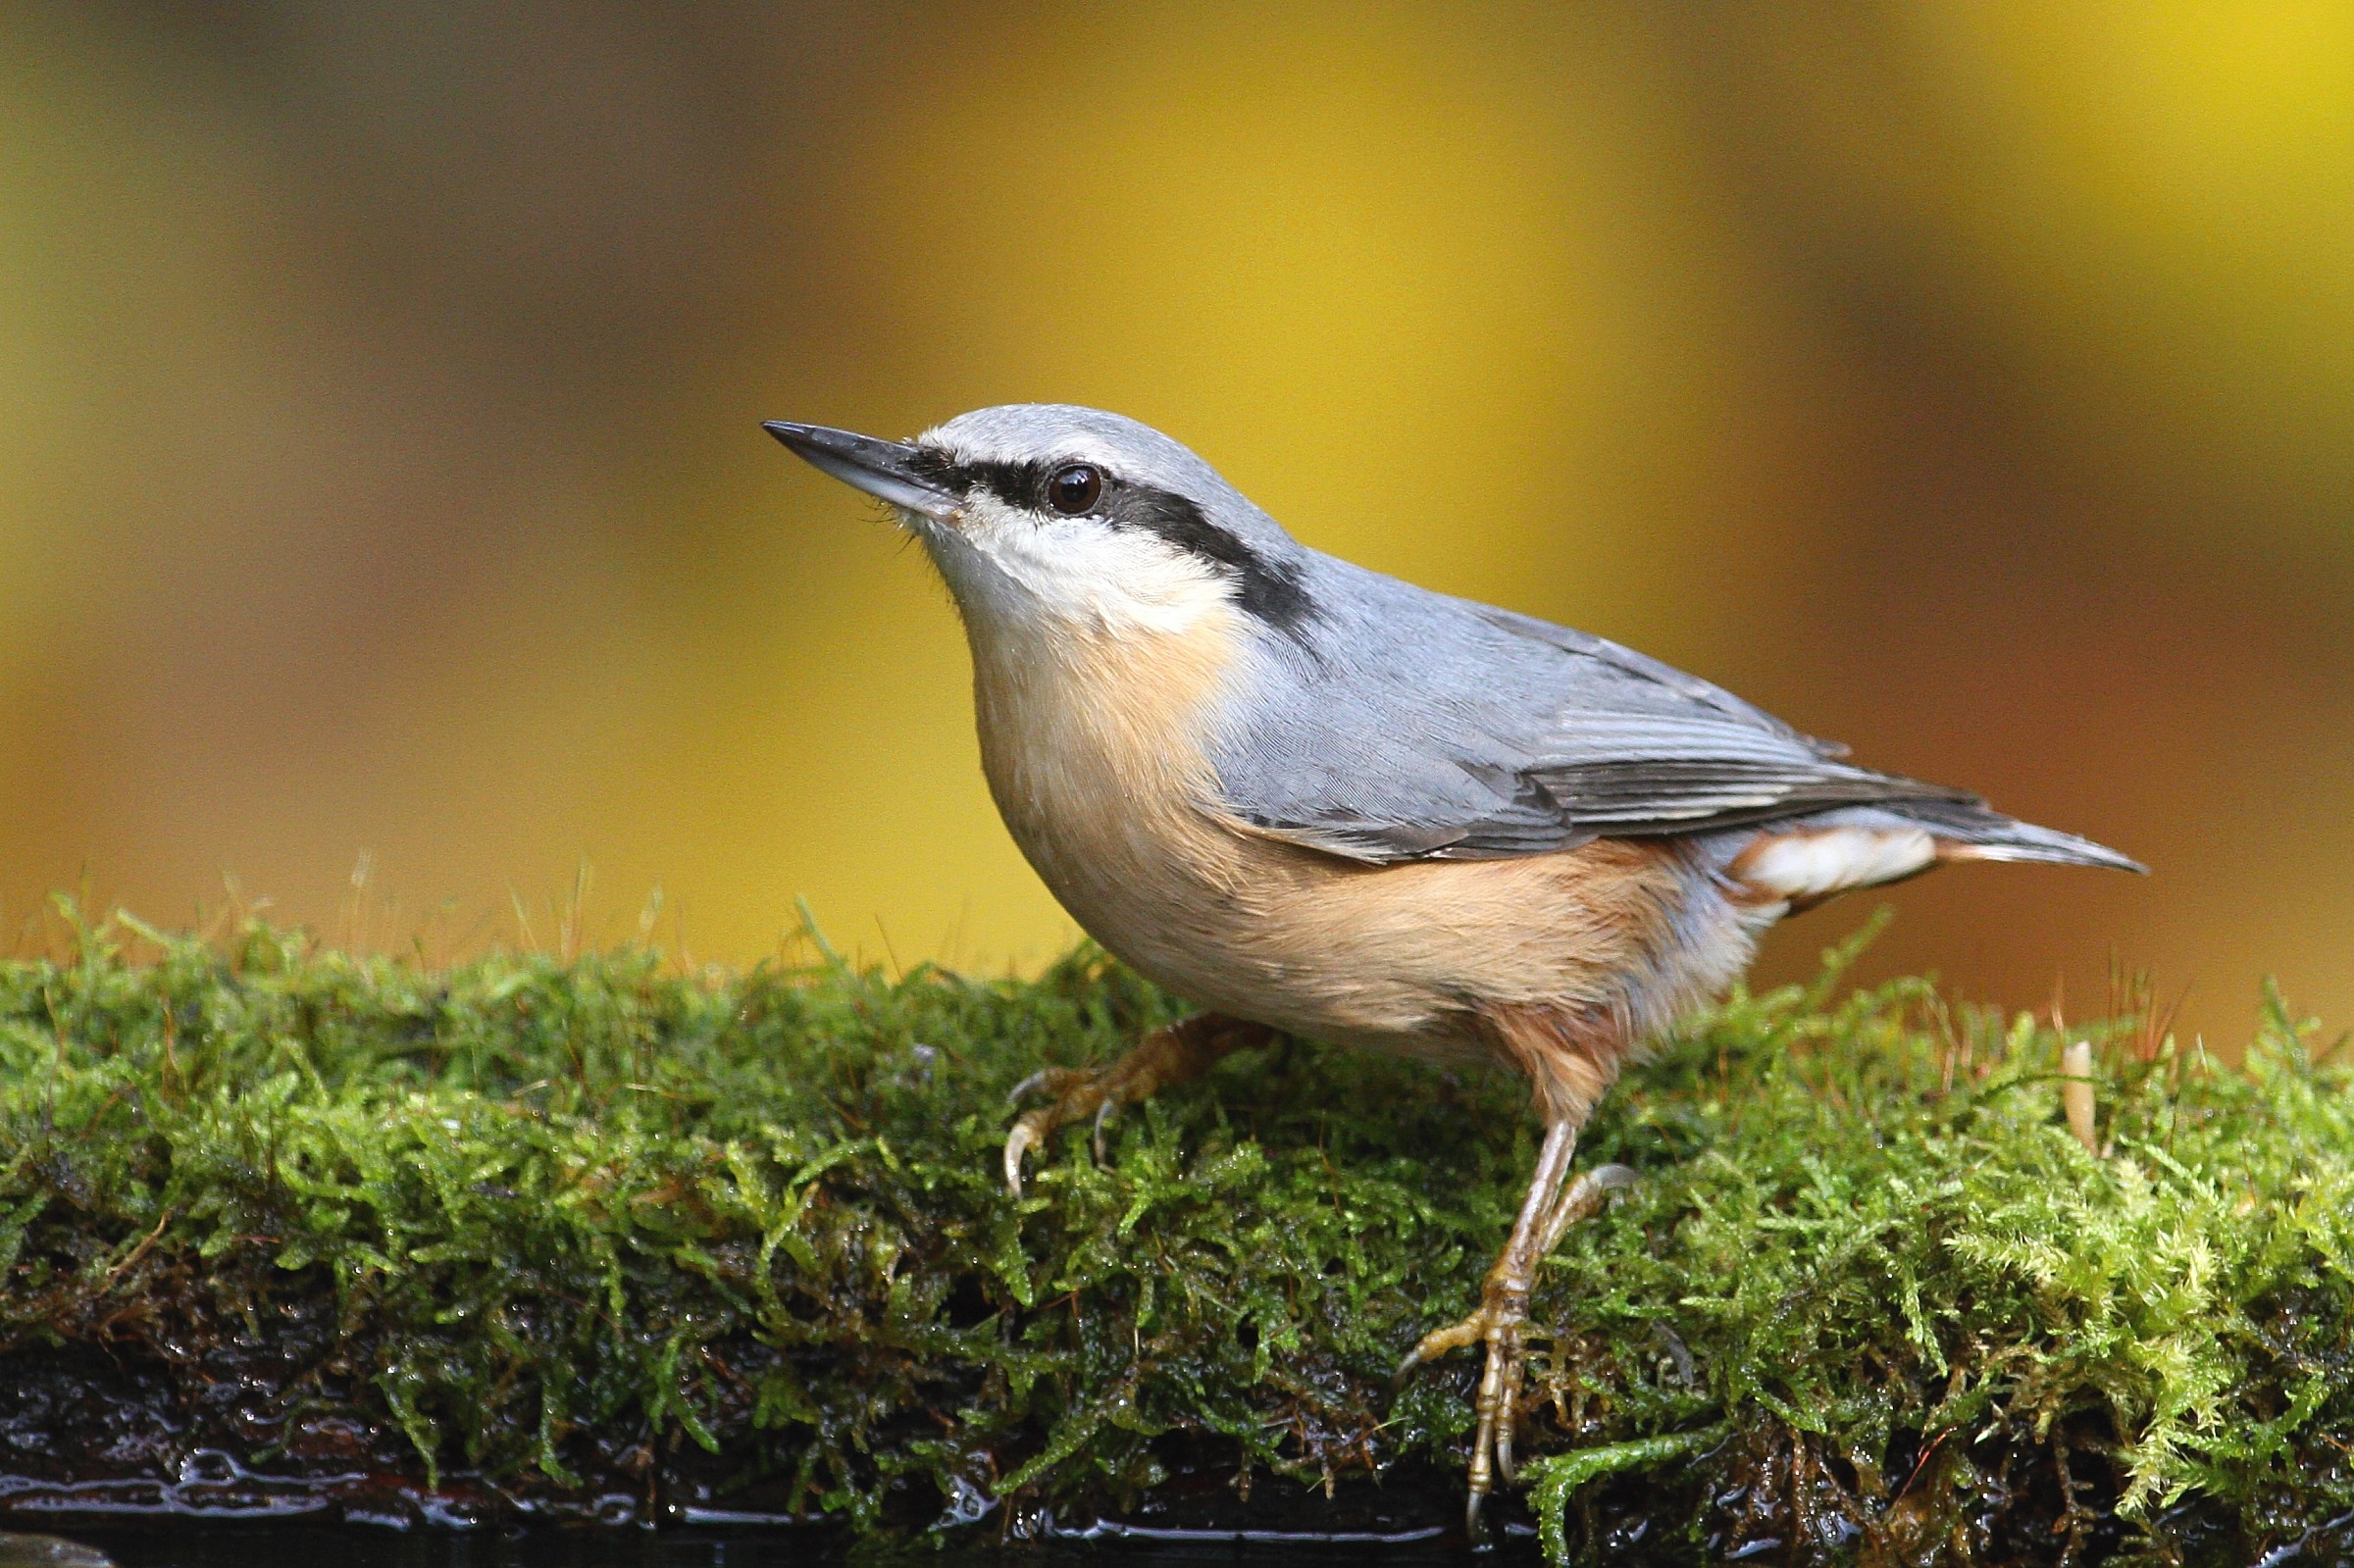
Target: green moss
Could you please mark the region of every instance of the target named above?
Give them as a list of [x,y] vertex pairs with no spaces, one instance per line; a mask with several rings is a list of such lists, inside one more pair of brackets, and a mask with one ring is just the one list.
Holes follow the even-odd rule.
[[[1391,1369],[1418,1332],[1464,1312],[1509,1223],[1535,1141],[1518,1086],[1295,1045],[1241,1059],[1117,1124],[1103,1168],[1068,1134],[1017,1202],[995,1180],[1007,1087],[1036,1066],[1108,1057],[1174,1004],[1094,954],[1077,954],[1033,984],[815,970],[680,976],[652,953],[494,957],[440,973],[254,926],[217,946],[116,924],[82,931],[70,961],[0,964],[0,1388],[50,1390],[0,1408],[23,1473],[164,1467],[201,1438],[260,1474],[396,1472],[538,1507],[762,1503],[889,1535],[960,1519],[1018,1535],[1104,1511],[1233,1513],[1373,1477],[1452,1479],[1467,1436],[1473,1358],[1458,1357],[1392,1390]],[[2273,997],[2240,1072],[2126,1020],[2095,1028],[2101,1152],[2070,1136],[2050,1030],[1942,1003],[1919,982],[1834,999],[1830,976],[1815,988],[1738,997],[1627,1079],[1590,1129],[1580,1159],[1629,1162],[1645,1180],[1569,1239],[1545,1274],[1523,1448],[1553,1548],[1700,1557],[1777,1538],[1795,1559],[1998,1560],[2040,1550],[2246,1558],[2354,1510],[2354,1098]],[[177,1410],[141,1446],[75,1446],[66,1386]]]

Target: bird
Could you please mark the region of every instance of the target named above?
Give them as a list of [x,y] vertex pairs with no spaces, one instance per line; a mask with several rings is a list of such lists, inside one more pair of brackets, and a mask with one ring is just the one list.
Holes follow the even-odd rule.
[[879,500],[923,546],[949,589],[969,640],[983,772],[1008,832],[1049,890],[1100,947],[1201,1011],[1147,1035],[1107,1067],[1041,1071],[1014,1091],[1047,1099],[1017,1117],[1002,1148],[1002,1177],[1018,1196],[1025,1157],[1064,1126],[1092,1121],[1100,1158],[1104,1118],[1239,1051],[1288,1037],[1448,1063],[1502,1063],[1525,1076],[1544,1134],[1516,1219],[1468,1317],[1423,1335],[1398,1372],[1475,1345],[1484,1353],[1466,1479],[1467,1528],[1498,1482],[1512,1482],[1530,1294],[1540,1262],[1631,1173],[1615,1165],[1569,1176],[1580,1129],[1627,1062],[1732,986],[1776,921],[1834,896],[1967,860],[2146,869],[2100,843],[2000,815],[1977,794],[1867,768],[1718,686],[1612,640],[1418,586],[1305,546],[1185,445],[1131,418],[1073,405],[1012,404],[967,412],[903,442],[789,421],[763,427],[812,467]]

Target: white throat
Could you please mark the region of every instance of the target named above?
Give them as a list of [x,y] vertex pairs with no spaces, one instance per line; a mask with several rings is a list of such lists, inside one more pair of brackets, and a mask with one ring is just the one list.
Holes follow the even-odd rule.
[[1003,632],[1015,630],[1008,622],[1025,624],[1024,630],[1105,634],[1148,632],[1180,634],[1197,630],[1213,616],[1222,620],[1232,607],[1232,585],[1218,568],[1145,531],[1113,528],[1091,519],[1044,522],[983,493],[968,500],[955,521],[918,530],[967,618]]

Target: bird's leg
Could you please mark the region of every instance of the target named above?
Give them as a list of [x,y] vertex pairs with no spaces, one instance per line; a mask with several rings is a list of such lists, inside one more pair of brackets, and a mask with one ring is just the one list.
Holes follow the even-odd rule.
[[1607,1165],[1563,1185],[1576,1145],[1577,1122],[1560,1119],[1551,1121],[1513,1231],[1483,1285],[1481,1305],[1466,1319],[1427,1334],[1399,1367],[1401,1379],[1416,1365],[1474,1343],[1485,1344],[1485,1361],[1475,1404],[1477,1423],[1469,1464],[1466,1526],[1475,1532],[1483,1500],[1499,1478],[1510,1482],[1518,1401],[1524,1370],[1524,1333],[1529,1295],[1538,1267],[1574,1222],[1594,1212],[1609,1191],[1632,1182],[1634,1174],[1622,1165]]
[[[1553,1253],[1572,1224],[1597,1212],[1611,1191],[1632,1186],[1638,1174],[1626,1165],[1612,1163],[1594,1168],[1574,1178],[1559,1192],[1545,1221],[1544,1229],[1532,1250],[1531,1272]],[[1493,1447],[1495,1472],[1509,1484],[1514,1480],[1513,1448],[1515,1440],[1519,1379],[1517,1366],[1511,1371],[1498,1418]],[[1471,1506],[1475,1515],[1479,1494],[1474,1492]]]
[[1426,1334],[1398,1369],[1401,1379],[1417,1364],[1474,1343],[1485,1343],[1485,1361],[1475,1404],[1477,1424],[1470,1457],[1466,1526],[1475,1530],[1480,1506],[1496,1481],[1500,1431],[1507,1432],[1500,1454],[1508,1471],[1510,1466],[1510,1413],[1517,1401],[1522,1366],[1522,1332],[1542,1240],[1546,1238],[1576,1144],[1576,1125],[1566,1120],[1551,1121],[1511,1235],[1483,1284],[1481,1305],[1463,1321]]
[[1101,1160],[1103,1124],[1118,1107],[1144,1100],[1160,1089],[1198,1079],[1227,1053],[1267,1043],[1276,1033],[1268,1027],[1216,1014],[1201,1014],[1152,1031],[1115,1061],[1100,1068],[1047,1068],[1016,1085],[1008,1098],[1018,1101],[1039,1090],[1053,1096],[1050,1103],[1021,1115],[1010,1132],[1003,1148],[1003,1169],[1009,1189],[1017,1196],[1022,1192],[1022,1157],[1063,1127],[1092,1117],[1096,1156]]

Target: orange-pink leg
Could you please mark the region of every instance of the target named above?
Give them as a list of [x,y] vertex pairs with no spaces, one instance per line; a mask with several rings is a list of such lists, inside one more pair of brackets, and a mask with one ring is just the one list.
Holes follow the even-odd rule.
[[1607,1165],[1564,1184],[1576,1144],[1577,1125],[1564,1120],[1550,1123],[1512,1233],[1483,1284],[1481,1305],[1465,1320],[1428,1333],[1398,1368],[1401,1380],[1416,1365],[1477,1342],[1485,1345],[1485,1362],[1475,1404],[1477,1423],[1469,1464],[1465,1526],[1475,1533],[1483,1501],[1500,1478],[1509,1484],[1514,1477],[1513,1451],[1518,1404],[1525,1365],[1523,1344],[1528,1299],[1539,1264],[1559,1243],[1570,1224],[1594,1212],[1609,1191],[1630,1184],[1634,1174],[1624,1166]]
[[1014,1087],[1009,1097],[1017,1102],[1040,1090],[1054,1097],[1050,1102],[1018,1118],[1003,1147],[1003,1169],[1008,1188],[1017,1197],[1022,1191],[1022,1158],[1062,1127],[1093,1119],[1095,1155],[1103,1158],[1103,1126],[1119,1107],[1144,1100],[1163,1088],[1198,1079],[1227,1053],[1270,1042],[1276,1033],[1265,1026],[1215,1014],[1202,1014],[1153,1031],[1114,1062],[1096,1069],[1048,1068],[1032,1075]]

